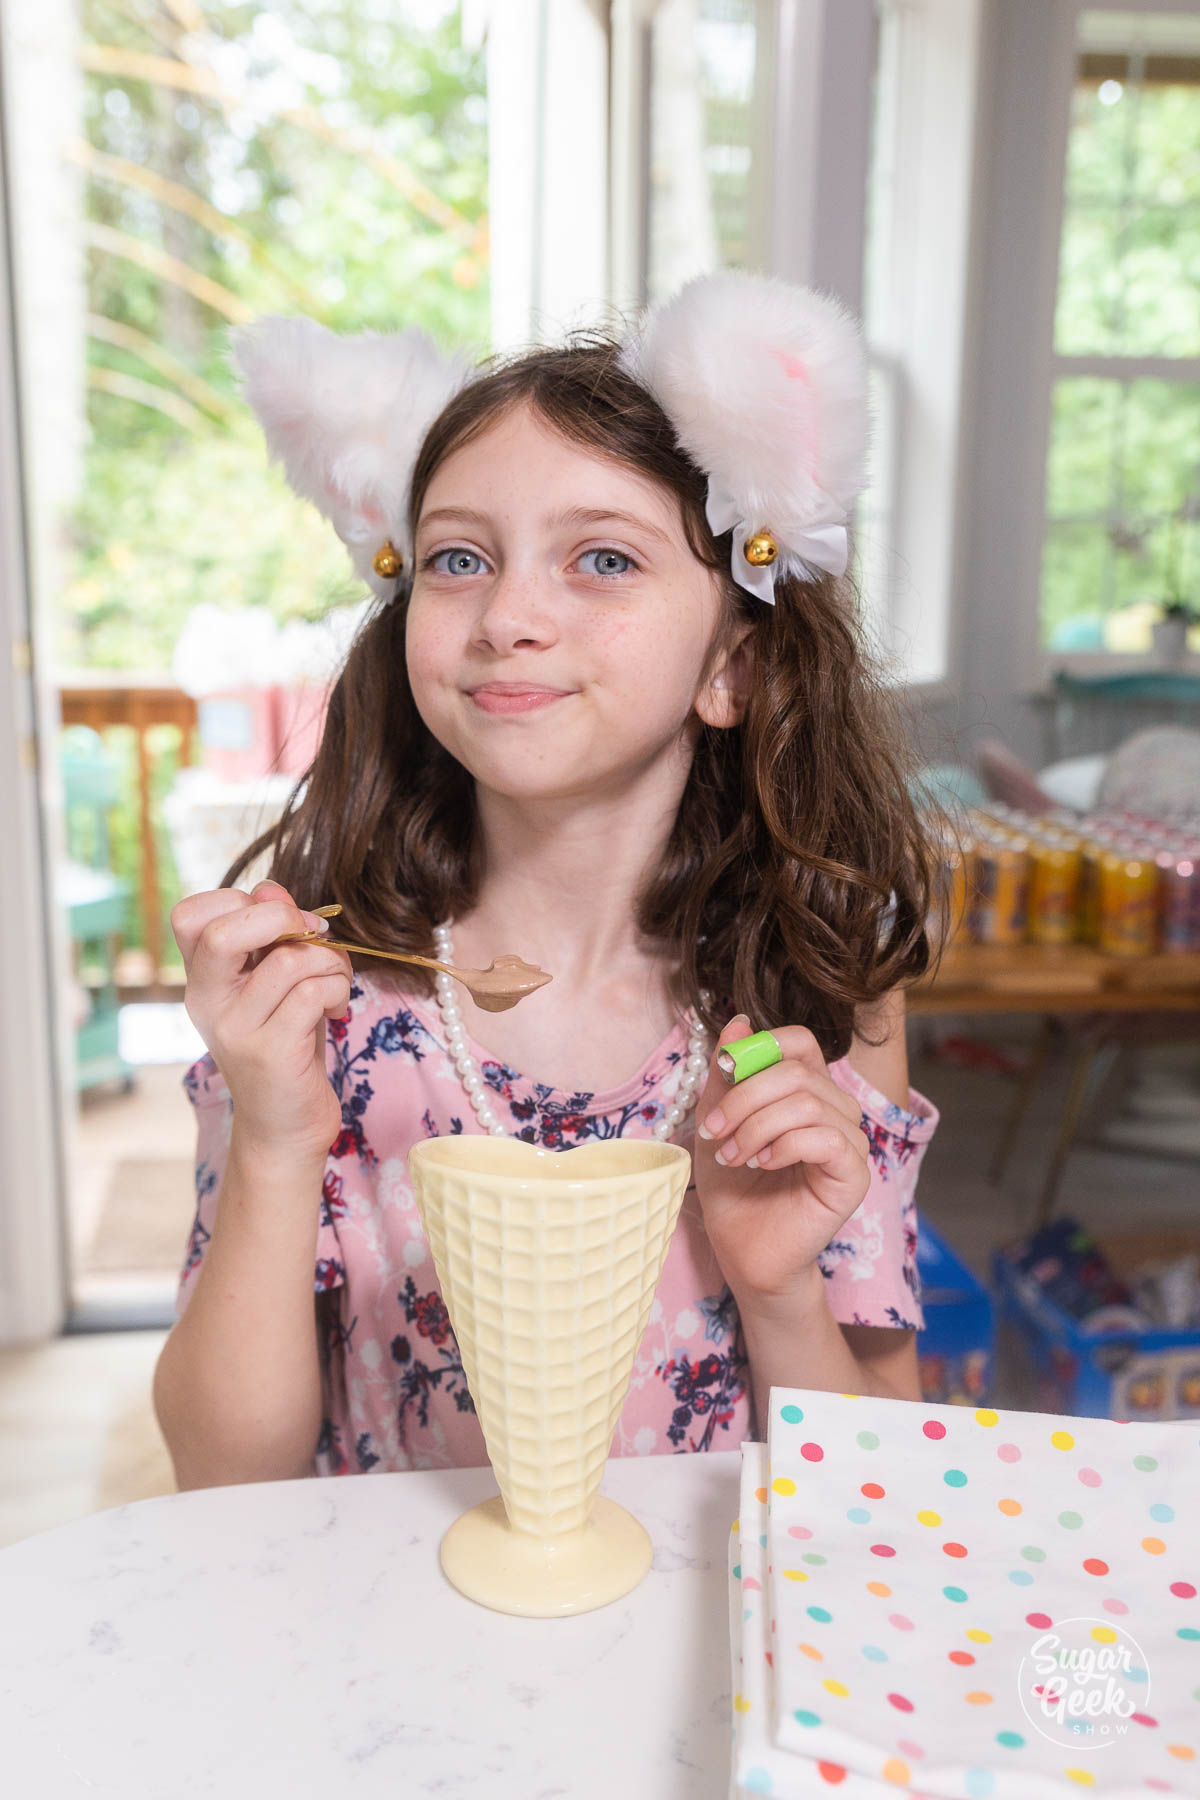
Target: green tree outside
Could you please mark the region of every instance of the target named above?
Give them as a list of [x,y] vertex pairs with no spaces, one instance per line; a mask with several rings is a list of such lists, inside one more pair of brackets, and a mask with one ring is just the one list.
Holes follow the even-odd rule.
[[[276,620],[313,619],[363,594],[330,526],[270,468],[258,425],[238,396],[227,344],[231,325],[268,312],[306,313],[335,330],[390,330],[418,323],[442,342],[489,349],[486,101],[482,52],[464,47],[457,5],[438,0],[268,0],[263,4],[198,4],[196,0],[83,0],[81,54],[86,70],[86,134],[76,153],[84,174],[88,352],[87,445],[82,493],[69,521],[70,575],[56,601],[57,655],[63,669],[168,669],[179,632],[195,604],[267,608]],[[138,896],[139,839],[132,736],[114,729],[109,746],[122,760],[125,798],[113,823],[113,863]],[[178,766],[177,732],[155,733],[155,802],[160,802]],[[157,833],[165,915],[179,895],[165,831]],[[145,943],[138,898],[126,942]]]
[[[1200,610],[1200,387],[1186,381],[1061,374],[1054,388],[1046,490],[1047,518],[1041,600],[1042,642],[1051,649],[1147,649],[1154,616],[1172,599]],[[1196,358],[1200,349],[1200,89],[1182,81],[1088,81],[1077,84],[1069,142],[1054,347],[1060,356]]]

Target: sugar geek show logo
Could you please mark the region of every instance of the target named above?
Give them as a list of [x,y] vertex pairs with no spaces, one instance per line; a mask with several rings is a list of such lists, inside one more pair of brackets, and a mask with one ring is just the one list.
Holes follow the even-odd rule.
[[1049,1741],[1075,1749],[1107,1747],[1124,1739],[1137,1715],[1146,1713],[1151,1692],[1148,1665],[1134,1637],[1122,1627],[1087,1616],[1057,1622],[1038,1633],[1021,1661],[1017,1678],[1019,1699],[1028,1722]]

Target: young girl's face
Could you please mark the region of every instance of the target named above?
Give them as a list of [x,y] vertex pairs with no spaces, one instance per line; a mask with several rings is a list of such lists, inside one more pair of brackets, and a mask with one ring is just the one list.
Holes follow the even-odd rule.
[[620,793],[647,770],[692,756],[687,727],[699,705],[709,717],[708,691],[699,680],[720,613],[719,582],[688,549],[678,501],[671,490],[563,438],[522,405],[445,459],[430,482],[417,526],[414,576],[405,649],[417,709],[433,735],[484,785],[515,798]]

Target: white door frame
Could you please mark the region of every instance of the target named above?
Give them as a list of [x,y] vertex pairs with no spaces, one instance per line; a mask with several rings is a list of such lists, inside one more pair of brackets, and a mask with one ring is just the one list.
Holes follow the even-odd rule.
[[0,845],[0,1150],[0,1344],[31,1342],[59,1333],[66,1318],[69,1285],[65,1222],[65,1096],[70,1075],[62,1060],[71,1043],[62,984],[53,982],[52,967],[65,967],[64,933],[48,888],[44,830],[56,802],[44,809],[36,746],[55,743],[54,703],[41,675],[32,627],[28,575],[8,197],[5,166],[3,82],[0,78]]

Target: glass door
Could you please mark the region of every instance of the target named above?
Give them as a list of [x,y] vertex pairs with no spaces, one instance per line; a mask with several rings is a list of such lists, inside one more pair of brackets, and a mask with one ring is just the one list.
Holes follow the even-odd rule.
[[70,1092],[68,1240],[76,1322],[168,1320],[193,1206],[192,1122],[179,1077],[201,1047],[181,1005],[182,971],[167,919],[181,894],[217,884],[236,851],[268,822],[302,772],[319,730],[324,687],[363,593],[335,536],[268,465],[259,429],[238,396],[228,353],[228,329],[263,313],[307,313],[337,331],[421,324],[441,339],[489,349],[487,59],[481,29],[450,0],[14,0],[4,11],[5,108],[35,646],[56,697],[55,729],[41,745],[60,967],[62,1059]]

